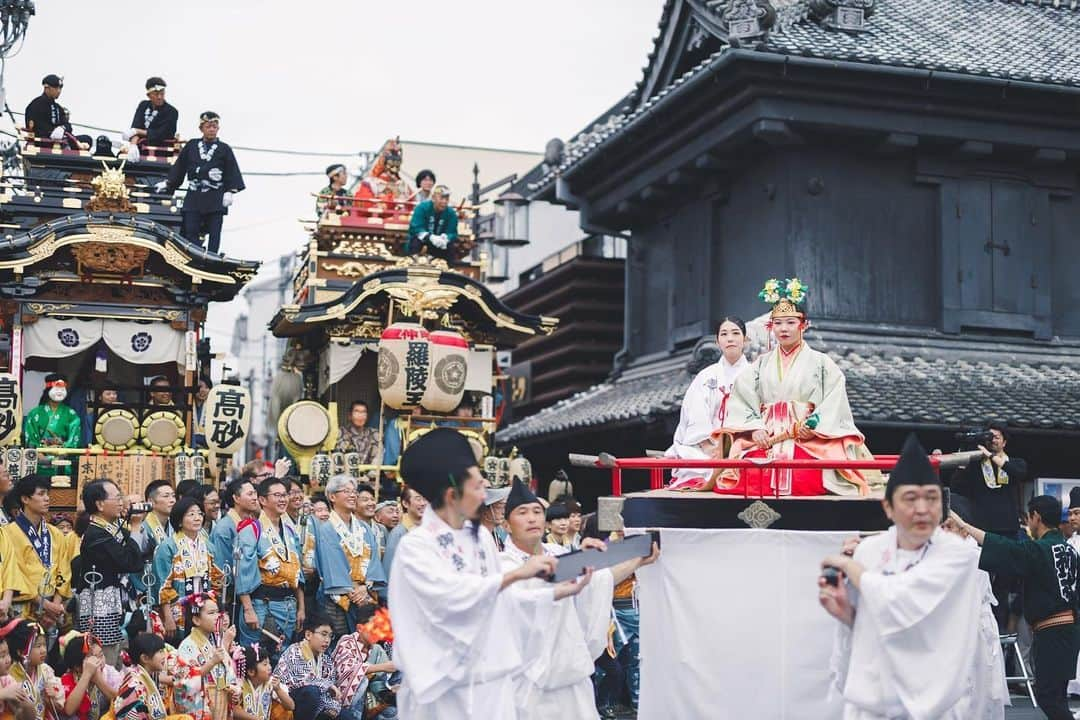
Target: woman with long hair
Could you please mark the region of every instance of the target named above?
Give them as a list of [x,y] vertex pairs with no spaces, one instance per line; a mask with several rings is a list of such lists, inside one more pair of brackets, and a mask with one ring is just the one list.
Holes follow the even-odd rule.
[[184,599],[185,626],[190,629],[188,636],[181,642],[175,654],[176,666],[170,668],[175,683],[173,700],[175,711],[189,714],[196,720],[210,720],[216,703],[228,702],[228,695],[221,691],[237,684],[230,653],[236,633],[235,626],[224,627],[228,619],[221,613],[214,596],[208,593],[197,593]]

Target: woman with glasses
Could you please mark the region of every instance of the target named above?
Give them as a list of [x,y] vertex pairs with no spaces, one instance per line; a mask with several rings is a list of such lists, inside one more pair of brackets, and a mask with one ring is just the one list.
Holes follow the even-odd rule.
[[78,568],[72,584],[77,594],[78,606],[78,631],[92,633],[101,643],[106,662],[115,668],[118,664],[120,645],[123,639],[122,625],[125,599],[121,581],[127,574],[141,572],[143,564],[139,545],[122,522],[123,500],[118,486],[110,480],[100,479],[88,483],[82,491],[82,503],[91,514],[90,524],[82,538]]

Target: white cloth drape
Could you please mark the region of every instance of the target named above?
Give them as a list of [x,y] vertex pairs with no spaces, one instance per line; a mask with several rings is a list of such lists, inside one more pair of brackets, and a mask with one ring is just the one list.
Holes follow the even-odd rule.
[[829,699],[830,661],[836,622],[818,604],[816,584],[822,557],[836,552],[853,532],[816,532],[765,530],[703,530],[661,529],[662,561],[639,571],[641,685],[638,717],[644,720],[663,718],[708,718],[715,720],[758,718],[774,720],[839,718],[843,710],[838,698]]
[[378,346],[374,343],[364,343],[344,345],[336,343],[330,343],[328,347],[328,357],[329,367],[328,384],[333,385],[340,381],[356,366],[364,352],[373,350],[377,351]]
[[91,319],[42,317],[24,328],[24,357],[60,358],[72,356],[87,350],[102,339],[110,350],[128,362],[141,365],[175,362],[184,367],[185,361],[185,330],[175,330],[165,322],[141,322],[110,319]]
[[493,359],[491,350],[483,350],[469,349],[467,362],[466,391],[477,391],[489,395],[492,391],[492,369]]

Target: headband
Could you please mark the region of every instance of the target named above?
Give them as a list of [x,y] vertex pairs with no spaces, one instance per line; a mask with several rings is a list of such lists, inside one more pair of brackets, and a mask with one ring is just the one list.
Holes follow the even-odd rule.
[[45,383],[45,388],[50,389],[53,387],[57,387],[66,388],[67,384],[65,380],[61,379],[60,380],[56,380]]

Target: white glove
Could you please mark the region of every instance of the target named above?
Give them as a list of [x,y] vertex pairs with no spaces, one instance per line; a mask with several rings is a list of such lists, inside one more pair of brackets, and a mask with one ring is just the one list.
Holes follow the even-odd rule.
[[122,139],[125,141],[130,141],[134,137],[136,133],[136,129],[132,128],[129,128],[122,133]]
[[64,136],[65,132],[65,128],[62,126],[56,126],[50,135],[50,139],[56,141],[62,140]]
[[437,248],[441,249],[445,249],[448,244],[448,237],[444,234],[439,235],[431,235],[430,240],[431,244]]
[[233,200],[233,193],[229,192],[225,192],[222,197],[222,206],[226,208],[231,207]]
[[166,192],[168,183],[167,180],[162,180],[155,184],[153,188],[156,193],[162,193]]

